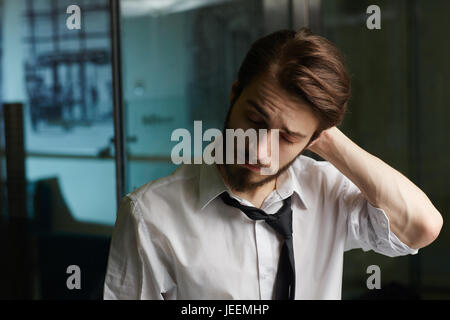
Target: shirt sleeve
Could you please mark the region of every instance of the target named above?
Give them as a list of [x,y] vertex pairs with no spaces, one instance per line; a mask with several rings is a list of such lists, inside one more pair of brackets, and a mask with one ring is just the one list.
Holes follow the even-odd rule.
[[347,215],[346,219],[347,225],[347,232],[345,246],[345,251],[357,248],[361,248],[364,251],[372,250],[378,253],[391,257],[401,256],[411,254],[417,254],[419,249],[412,249],[402,242],[397,237],[390,229],[390,223],[388,217],[383,209],[373,206],[364,196],[359,188],[350,180],[344,176],[344,180],[343,189],[339,199],[340,207]]
[[[130,197],[126,196],[121,199],[112,236],[103,293],[104,300],[138,300],[142,299],[151,300],[157,300],[172,299],[176,298],[176,291],[171,278],[166,271],[165,267],[161,261],[161,255],[151,238],[145,225],[142,221],[142,215],[138,206]],[[171,290],[165,290],[165,287],[171,287]]]

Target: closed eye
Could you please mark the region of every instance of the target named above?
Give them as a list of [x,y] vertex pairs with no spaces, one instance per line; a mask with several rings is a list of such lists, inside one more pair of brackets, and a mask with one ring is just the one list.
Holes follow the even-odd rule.
[[282,135],[282,139],[289,144],[293,144],[294,142],[289,139],[284,135]]
[[265,124],[265,121],[261,119],[255,119],[249,116],[248,115],[247,120],[250,122],[257,125],[261,125]]

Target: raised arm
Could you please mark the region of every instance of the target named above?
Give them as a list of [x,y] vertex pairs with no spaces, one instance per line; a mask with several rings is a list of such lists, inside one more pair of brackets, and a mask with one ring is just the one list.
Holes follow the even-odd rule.
[[388,165],[380,159],[370,154],[358,146],[336,127],[324,131],[308,148],[331,163],[357,186],[372,205],[384,210],[389,219],[391,231],[404,243],[413,249],[419,249],[428,245],[436,239],[440,232],[443,222],[442,216],[422,190],[413,183],[401,173]]

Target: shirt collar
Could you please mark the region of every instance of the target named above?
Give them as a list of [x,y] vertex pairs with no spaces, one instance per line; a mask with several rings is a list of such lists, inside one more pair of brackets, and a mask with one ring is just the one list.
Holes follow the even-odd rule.
[[[216,164],[206,164],[204,163],[200,165],[199,186],[199,204],[200,210],[203,210],[207,205],[224,191],[229,191],[231,193],[225,184]],[[308,209],[302,189],[298,177],[296,177],[291,165],[285,172],[278,177],[276,184],[276,190],[282,199],[284,199],[291,195],[296,194],[301,203],[305,209]]]
[[284,174],[280,175],[277,180],[277,185],[276,187],[277,191],[283,199],[290,195],[296,194],[300,202],[305,209],[309,209],[305,200],[305,196],[302,189],[300,181],[300,177],[296,176],[292,164]]
[[224,183],[222,177],[216,164],[206,164],[204,163],[200,165],[199,186],[199,204],[200,210],[203,210],[205,206],[209,204],[212,200],[219,196],[223,191],[228,191],[228,189]]

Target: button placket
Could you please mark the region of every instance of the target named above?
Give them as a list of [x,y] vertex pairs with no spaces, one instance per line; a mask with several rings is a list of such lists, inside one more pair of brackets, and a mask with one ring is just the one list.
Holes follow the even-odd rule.
[[269,284],[271,280],[269,274],[267,267],[271,264],[269,253],[267,241],[267,236],[268,238],[267,231],[263,226],[264,221],[257,221],[256,226],[257,241],[258,243],[257,248],[258,246],[258,265],[260,286],[261,298],[264,299],[270,299],[270,294],[269,290],[270,286]]
[[259,222],[261,221],[254,221],[255,238],[256,242],[257,263],[258,271],[258,282],[260,299],[263,299],[262,295],[263,295],[262,289],[263,290],[262,284],[261,273],[261,264],[262,266],[261,260],[262,254],[261,250],[262,244],[261,236],[259,230],[260,229]]
[[[276,275],[276,268],[278,264],[278,259],[274,260],[273,253],[274,255],[273,249],[274,251],[273,245],[278,239],[277,235],[273,233],[273,230],[263,221],[259,221],[258,226],[259,241],[260,241],[258,246],[260,250],[259,253],[259,265],[260,283],[261,293],[262,299],[273,299],[274,290],[274,283]],[[277,248],[275,249],[279,251],[281,249]]]

